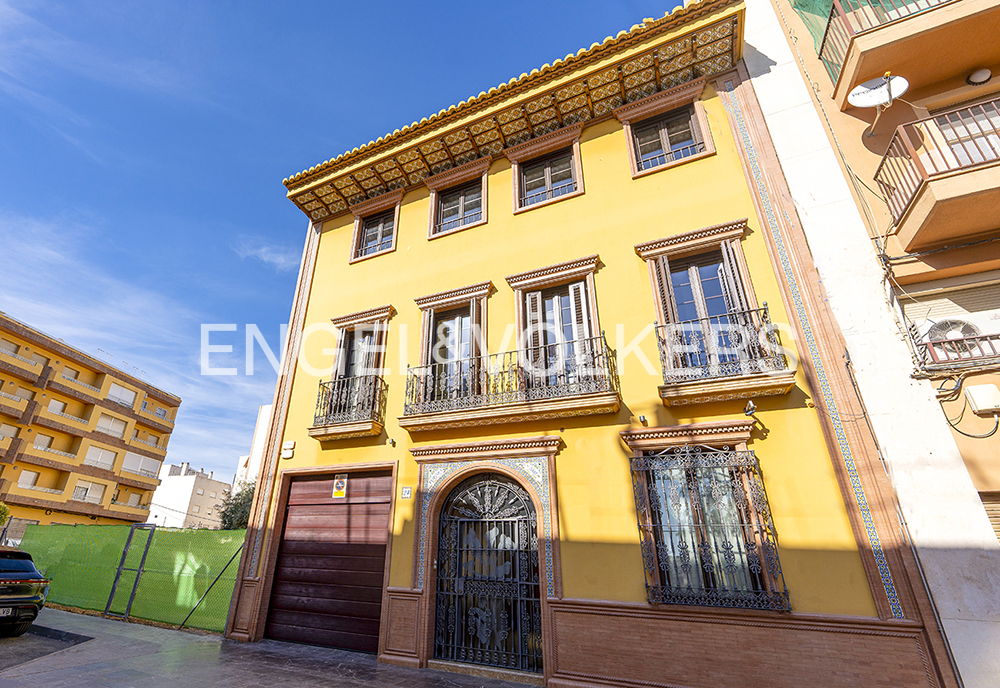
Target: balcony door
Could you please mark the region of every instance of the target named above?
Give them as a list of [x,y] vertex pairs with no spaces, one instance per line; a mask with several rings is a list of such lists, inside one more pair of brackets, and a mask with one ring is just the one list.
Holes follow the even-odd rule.
[[579,281],[525,294],[526,330],[526,346],[523,357],[527,365],[530,386],[551,388],[575,384],[585,377],[594,367],[595,350],[587,293],[586,282]]
[[378,364],[378,329],[373,325],[343,330],[339,350],[337,371],[329,387],[328,408],[322,409],[328,418],[340,417],[349,418],[356,411],[360,412],[368,408],[369,402],[373,402],[378,382],[375,370]]
[[667,367],[683,370],[686,377],[713,377],[744,372],[756,342],[749,300],[736,262],[735,248],[728,244],[724,244],[717,250],[669,260],[661,257],[660,274],[665,287],[664,319],[668,323],[664,330],[668,353]]
[[473,393],[474,385],[474,343],[473,338],[474,306],[471,302],[458,308],[434,312],[429,339],[429,349],[427,359],[430,366],[430,377],[426,400],[433,401],[466,397]]

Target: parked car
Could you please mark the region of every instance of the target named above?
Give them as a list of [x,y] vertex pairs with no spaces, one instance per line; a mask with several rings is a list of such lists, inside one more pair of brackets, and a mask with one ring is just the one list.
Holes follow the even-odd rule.
[[27,631],[44,605],[50,583],[36,568],[30,554],[15,548],[7,547],[0,547],[0,637],[20,636]]

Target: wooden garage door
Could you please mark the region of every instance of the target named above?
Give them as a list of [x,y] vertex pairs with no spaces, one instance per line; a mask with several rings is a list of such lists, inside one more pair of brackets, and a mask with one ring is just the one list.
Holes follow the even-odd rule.
[[383,579],[392,492],[390,472],[349,474],[345,498],[333,498],[334,476],[302,478],[291,483],[285,522],[276,565],[266,635],[274,639],[368,652],[377,652]]

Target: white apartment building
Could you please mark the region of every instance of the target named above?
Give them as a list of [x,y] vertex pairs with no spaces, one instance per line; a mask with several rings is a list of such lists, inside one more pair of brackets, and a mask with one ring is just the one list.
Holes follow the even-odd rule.
[[257,482],[262,464],[266,441],[266,437],[269,426],[271,414],[273,408],[272,404],[260,405],[252,439],[250,453],[240,457],[235,474],[234,487],[246,483],[253,484]]
[[149,521],[159,526],[181,528],[203,528],[216,529],[221,527],[220,509],[224,498],[232,488],[231,484],[214,478],[214,472],[191,468],[187,461],[180,464],[164,465],[160,472],[160,483],[153,495]]

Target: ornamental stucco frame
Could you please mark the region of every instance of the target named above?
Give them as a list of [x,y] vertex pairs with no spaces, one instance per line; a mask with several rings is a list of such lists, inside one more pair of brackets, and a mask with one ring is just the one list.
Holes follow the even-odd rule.
[[[700,78],[693,81],[651,95],[617,108],[611,112],[623,125],[628,153],[631,177],[635,179],[714,155],[716,150],[708,120],[707,113],[700,98],[706,84],[706,79]],[[639,124],[645,120],[687,106],[692,106],[692,123],[701,135],[704,150],[695,154],[666,162],[661,165],[644,170],[640,169],[638,163],[638,154],[632,129],[633,124]]]
[[[433,240],[486,224],[488,220],[488,185],[489,169],[493,160],[493,156],[486,156],[463,164],[423,179],[423,183],[430,189],[429,204],[429,214],[428,241]],[[477,177],[481,178],[481,198],[482,216],[480,220],[441,232],[433,231],[437,223],[438,211],[438,201],[440,193],[473,181]]]
[[646,262],[657,311],[656,315],[658,324],[665,324],[669,304],[663,303],[659,281],[656,272],[656,259],[661,256],[682,257],[716,249],[724,242],[732,242],[740,279],[752,307],[757,308],[759,304],[750,271],[743,250],[743,239],[749,231],[748,220],[744,218],[734,221],[715,225],[690,231],[664,238],[641,243],[634,247],[636,254]]
[[417,447],[410,450],[419,467],[419,505],[413,574],[414,588],[423,590],[431,575],[434,538],[430,520],[435,508],[439,511],[445,487],[449,490],[464,478],[474,474],[497,469],[521,481],[537,501],[536,510],[540,515],[539,530],[543,540],[541,555],[545,570],[545,596],[551,598],[561,596],[561,578],[558,574],[558,515],[555,486],[555,456],[562,444],[561,437],[548,435],[476,442]]
[[445,291],[413,299],[422,312],[421,325],[421,350],[419,359],[421,366],[429,365],[430,339],[433,334],[431,330],[436,312],[457,307],[467,303],[475,302],[478,309],[480,329],[476,344],[477,356],[481,357],[486,355],[488,311],[487,306],[488,297],[496,290],[491,280],[476,284]]
[[[399,223],[402,200],[405,193],[403,190],[395,190],[350,206],[350,211],[355,217],[349,264],[356,263],[393,252],[396,250],[400,230]],[[382,213],[393,208],[393,231],[391,247],[363,256],[357,256],[364,220],[369,217]]]
[[602,333],[597,305],[595,273],[603,265],[598,254],[509,276],[504,279],[515,292],[515,327],[517,334],[519,348],[525,348],[528,344],[523,340],[526,319],[525,308],[525,292],[537,290],[581,280],[585,282],[592,338],[598,336]]
[[[513,215],[515,215],[582,195],[585,191],[580,144],[580,140],[584,127],[583,122],[560,128],[517,145],[504,149],[501,153],[511,161],[512,169]],[[572,166],[576,188],[573,192],[525,206],[521,206],[521,165],[565,148],[571,148]]]

